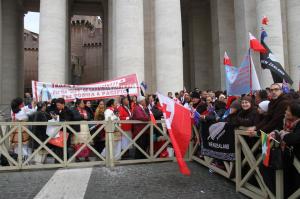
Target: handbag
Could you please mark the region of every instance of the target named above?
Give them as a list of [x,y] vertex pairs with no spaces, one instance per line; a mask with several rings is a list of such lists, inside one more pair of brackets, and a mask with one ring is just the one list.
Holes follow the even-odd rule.
[[[64,146],[63,131],[59,131],[57,135],[59,136],[57,137],[51,138],[48,143],[58,147],[63,148]],[[66,138],[68,141],[69,134],[70,133],[66,133]]]
[[270,151],[270,167],[276,170],[280,170],[283,169],[283,155],[280,145],[279,147],[275,146],[276,147],[272,147]]
[[[79,153],[76,157],[79,158],[84,158],[89,157],[91,150],[89,147],[85,146]],[[74,145],[74,150],[77,151],[78,151],[83,144],[78,144]]]

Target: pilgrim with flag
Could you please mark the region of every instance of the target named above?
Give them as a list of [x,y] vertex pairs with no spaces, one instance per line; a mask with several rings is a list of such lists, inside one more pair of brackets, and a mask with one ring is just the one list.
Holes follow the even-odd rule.
[[176,157],[181,173],[185,175],[190,175],[190,171],[185,162],[183,158],[188,148],[191,137],[191,131],[192,131],[190,115],[190,110],[177,103],[173,100],[167,97],[157,93],[163,112],[166,124],[169,134],[175,153]]

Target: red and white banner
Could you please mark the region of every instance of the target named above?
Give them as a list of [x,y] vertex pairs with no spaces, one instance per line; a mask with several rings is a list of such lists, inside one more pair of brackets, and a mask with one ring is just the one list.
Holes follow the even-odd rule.
[[104,98],[111,98],[117,96],[123,95],[127,95],[126,89],[129,89],[129,94],[138,96],[140,92],[139,84],[138,79],[136,74],[133,74],[121,77],[111,80],[89,84],[81,85],[73,85],[52,83],[48,83],[36,81],[32,81],[32,91],[33,97],[38,101],[49,101],[55,98],[63,98],[67,101],[72,101],[76,98],[87,100],[92,100]]
[[183,158],[188,148],[191,137],[191,133],[192,129],[191,125],[190,110],[177,103],[173,100],[158,93],[157,94],[160,103],[163,108],[164,117],[166,122],[166,124],[169,134],[175,153],[176,157],[181,173],[185,175],[190,175],[190,171],[185,162]]

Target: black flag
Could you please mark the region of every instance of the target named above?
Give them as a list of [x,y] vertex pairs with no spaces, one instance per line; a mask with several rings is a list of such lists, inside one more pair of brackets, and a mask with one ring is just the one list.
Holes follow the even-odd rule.
[[265,53],[260,53],[260,57],[261,67],[264,69],[269,69],[271,72],[273,79],[274,83],[282,83],[283,81],[283,79],[288,83],[291,85],[293,84],[293,81],[283,68],[281,64],[278,62],[276,58],[272,52],[265,43],[264,40],[264,39],[267,35],[265,31],[266,30],[262,30],[261,35],[261,43],[265,48],[268,51]]

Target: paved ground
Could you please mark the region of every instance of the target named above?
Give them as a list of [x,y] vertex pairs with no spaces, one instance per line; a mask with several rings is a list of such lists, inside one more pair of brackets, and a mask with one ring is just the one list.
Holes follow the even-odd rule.
[[[35,198],[84,198],[88,199],[97,198],[102,198],[106,199],[115,198],[122,199],[147,198],[151,199],[164,198],[212,198],[216,199],[221,198],[245,198],[244,196],[235,192],[235,188],[233,183],[220,176],[208,172],[208,169],[195,163],[188,164],[192,172],[191,177],[182,176],[178,171],[178,167],[176,163],[171,162],[167,163],[145,164],[135,165],[119,166],[111,170],[104,167],[95,167],[92,169],[58,170],[47,170],[15,172],[5,172],[0,173],[0,199]],[[70,196],[70,192],[76,192],[75,196]]]

